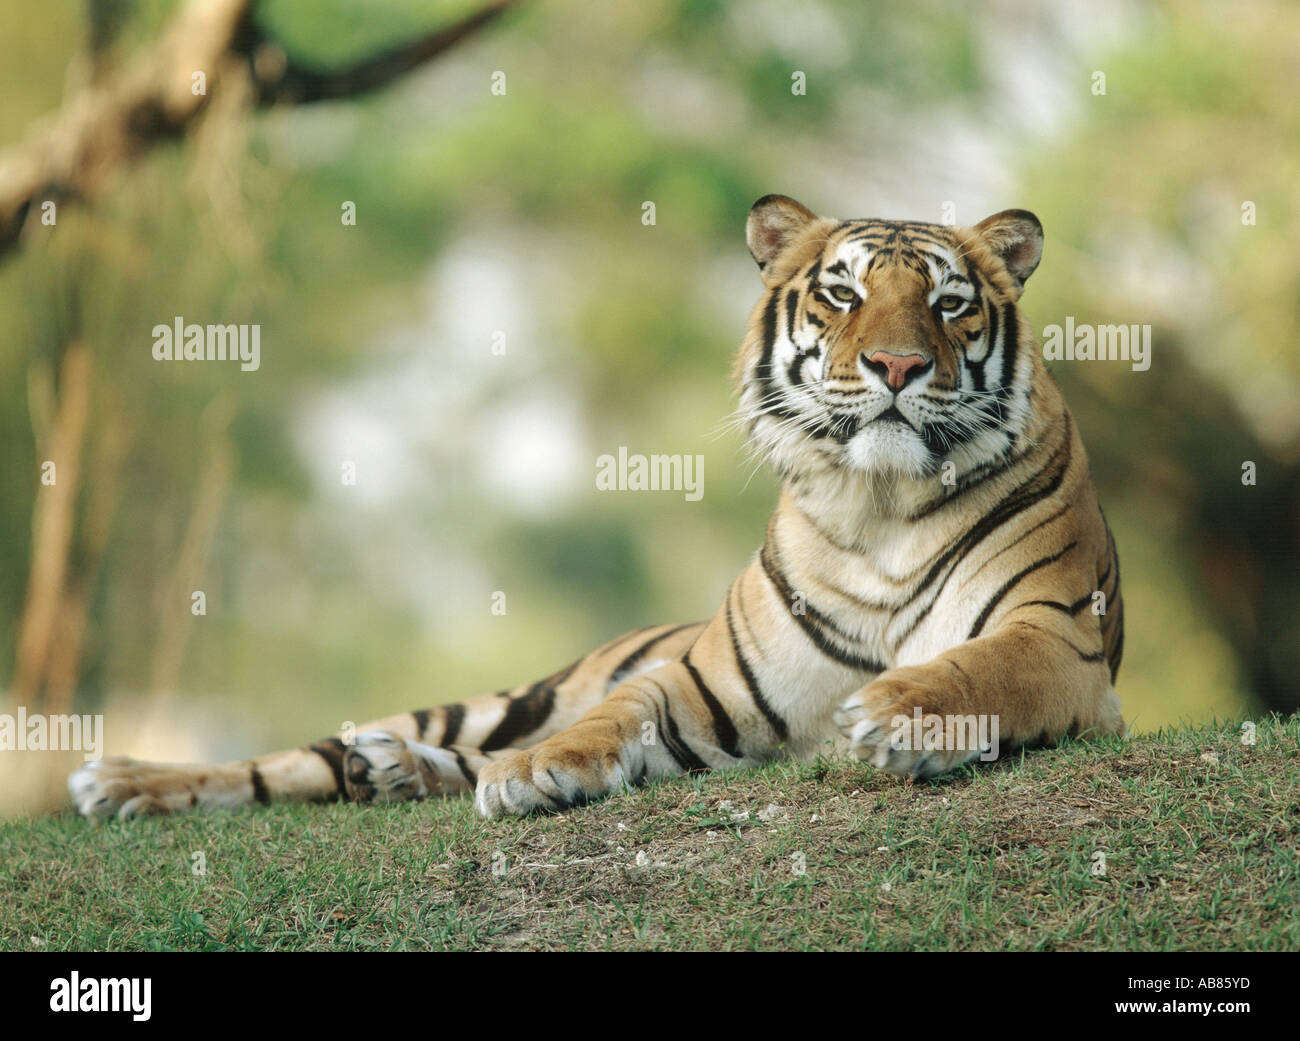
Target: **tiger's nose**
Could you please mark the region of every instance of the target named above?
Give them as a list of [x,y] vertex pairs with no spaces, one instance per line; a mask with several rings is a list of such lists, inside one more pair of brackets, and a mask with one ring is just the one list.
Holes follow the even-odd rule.
[[913,378],[920,375],[922,369],[928,364],[922,355],[914,354],[901,356],[884,351],[877,351],[868,358],[864,353],[863,358],[867,367],[877,372],[892,390],[899,391]]

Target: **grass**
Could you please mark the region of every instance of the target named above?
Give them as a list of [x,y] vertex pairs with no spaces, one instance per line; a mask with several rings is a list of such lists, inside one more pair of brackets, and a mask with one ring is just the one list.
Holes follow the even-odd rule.
[[[791,763],[660,783],[561,815],[483,823],[466,799],[368,808],[345,804],[145,819],[94,827],[68,814],[0,824],[0,948],[26,950],[826,949],[1205,950],[1299,949],[1300,718],[1261,721],[1255,746],[1243,745],[1239,725],[1219,724],[1032,753],[928,783],[905,784],[846,761]],[[1094,874],[1097,852],[1105,854],[1105,874]]]

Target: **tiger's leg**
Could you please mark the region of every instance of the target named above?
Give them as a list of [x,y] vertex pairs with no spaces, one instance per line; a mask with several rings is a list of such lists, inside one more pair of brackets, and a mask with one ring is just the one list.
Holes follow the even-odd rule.
[[345,800],[361,802],[388,802],[470,792],[478,769],[490,759],[475,748],[430,746],[398,737],[390,731],[370,727],[394,726],[409,715],[365,725],[348,745],[336,735],[303,748],[271,753],[247,761],[218,764],[172,764],[143,762],[127,758],[108,758],[86,764],[69,778],[69,789],[79,812],[88,817],[130,816],[191,810],[232,809],[251,804]]
[[86,764],[69,777],[69,789],[79,812],[88,817],[128,816],[196,809],[228,809],[256,803],[330,801],[382,802],[470,792],[482,767],[508,749],[528,746],[569,725],[623,678],[682,654],[703,626],[699,623],[637,630],[608,643],[572,665],[535,683],[450,705],[393,716],[363,724],[347,741],[339,734],[303,747],[224,764],[158,764],[116,757]]
[[981,756],[982,750],[970,735],[995,735],[999,750],[1029,744],[1055,745],[1063,736],[1122,734],[1124,727],[1100,628],[1089,612],[1081,619],[1067,609],[1040,601],[1023,603],[1007,612],[993,632],[947,650],[925,665],[891,669],[849,697],[835,715],[835,722],[850,740],[850,754],[899,776],[924,777],[940,774]]
[[363,802],[382,802],[469,791],[486,757],[477,748],[428,746],[415,740],[418,717],[440,714],[447,710],[470,712],[491,710],[496,699],[489,697],[419,713],[407,713],[361,725],[346,743],[338,734],[304,747],[271,753],[243,761],[214,764],[175,764],[144,762],[121,756],[88,763],[72,774],[67,785],[78,811],[88,817],[120,817],[191,810],[233,809],[245,805],[278,802],[320,802],[340,799]]
[[732,627],[730,609],[724,606],[682,658],[624,682],[569,727],[528,748],[508,752],[480,769],[475,804],[482,815],[490,818],[573,805],[653,779],[716,768],[756,765],[778,755],[789,736],[789,724],[765,697]]

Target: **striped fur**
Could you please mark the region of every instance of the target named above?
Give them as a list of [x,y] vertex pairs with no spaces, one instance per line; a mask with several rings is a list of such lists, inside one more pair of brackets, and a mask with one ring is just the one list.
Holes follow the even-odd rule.
[[996,717],[1000,748],[1054,743],[1064,736],[1123,732],[1113,685],[1122,650],[1123,622],[1116,548],[1098,507],[1083,444],[1016,303],[1041,254],[1041,227],[1031,213],[1007,210],[970,229],[907,222],[821,219],[789,198],[768,195],[751,210],[747,237],[765,283],[736,362],[741,418],[756,449],[785,479],[762,546],[708,622],[648,628],[618,638],[543,680],[511,690],[373,722],[346,744],[339,735],[296,750],[218,766],[158,765],[111,759],[82,768],[68,782],[79,809],[89,816],[231,806],[282,799],[384,801],[475,791],[478,810],[487,817],[568,806],[645,780],[701,770],[756,765],[781,754],[808,757],[835,747],[899,776],[931,776],[977,757],[970,746],[899,747],[898,720]]

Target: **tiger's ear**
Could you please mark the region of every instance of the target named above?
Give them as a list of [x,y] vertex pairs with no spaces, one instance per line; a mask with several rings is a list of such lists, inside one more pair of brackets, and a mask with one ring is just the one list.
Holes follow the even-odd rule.
[[808,223],[817,219],[815,214],[797,201],[779,194],[769,194],[756,201],[751,208],[747,219],[746,234],[748,247],[762,272]]
[[1024,210],[1013,209],[1003,211],[987,218],[975,225],[975,229],[1002,261],[1019,289],[1023,289],[1025,283],[1038,265],[1041,258],[1044,237],[1041,224],[1035,214]]

